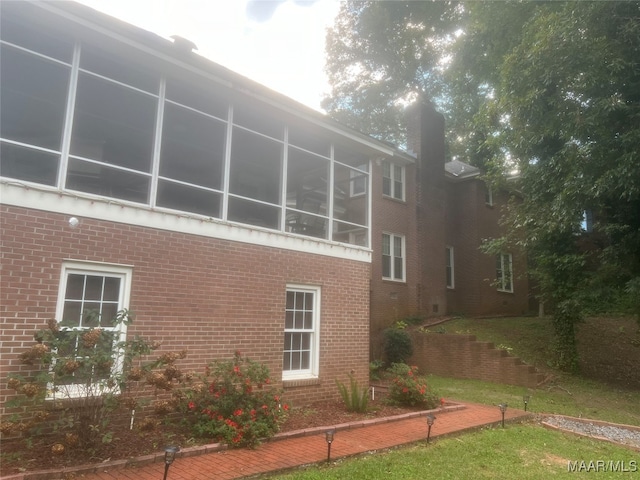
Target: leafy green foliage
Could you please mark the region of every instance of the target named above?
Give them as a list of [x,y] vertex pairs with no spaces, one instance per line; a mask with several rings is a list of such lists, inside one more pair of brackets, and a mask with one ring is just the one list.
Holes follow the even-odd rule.
[[[26,432],[26,436],[37,435],[42,431],[53,431],[61,442],[53,445],[62,453],[66,447],[92,450],[97,444],[110,442],[114,439],[110,424],[118,415],[133,410],[145,402],[150,403],[149,391],[143,392],[140,387],[146,385],[152,385],[156,393],[171,390],[182,375],[174,363],[185,356],[186,352],[164,354],[155,360],[142,362],[141,357],[151,354],[158,346],[145,339],[122,340],[116,332],[119,326],[131,323],[134,316],[127,310],[119,311],[112,323],[116,328],[115,332],[100,328],[93,328],[82,330],[65,330],[55,319],[49,320],[48,327],[34,333],[35,344],[20,355],[26,366],[23,374],[9,374],[7,384],[19,394],[5,404],[9,408],[20,407],[29,412],[29,421],[24,421],[24,415],[17,415],[10,421],[3,421],[1,431],[5,433]],[[167,402],[157,401],[158,406]],[[114,368],[117,362],[122,368]]]
[[268,387],[270,380],[269,370],[266,366],[242,356],[240,352],[235,352],[233,359],[228,361],[214,361],[206,369],[205,374],[193,379],[192,385],[180,395],[180,409],[196,435],[224,442],[231,446],[255,446],[262,440],[271,437],[278,431],[280,423],[284,420],[288,405],[281,403],[280,393]]
[[385,330],[384,335],[385,342],[384,349],[386,360],[389,364],[396,363],[403,363],[410,358],[413,353],[413,347],[410,335],[403,327],[394,326]]
[[391,379],[391,385],[389,389],[389,402],[396,404],[410,406],[416,406],[429,409],[437,407],[438,403],[438,397],[428,389],[426,378],[418,376],[418,366],[410,366],[404,363],[395,363],[388,369],[388,373]]
[[[539,286],[541,299],[556,315],[558,363],[571,370],[576,362],[572,328],[586,307],[592,312],[612,306],[637,314],[640,326],[640,182],[640,114],[640,1],[585,2],[581,1],[555,2],[517,1],[493,2],[401,2],[345,1],[327,41],[329,79],[333,89],[324,106],[332,116],[372,135],[404,145],[403,106],[419,97],[434,101],[447,117],[450,154],[481,168],[488,183],[495,187],[505,186],[507,177],[516,170],[519,201],[512,204],[505,219],[506,238],[499,239],[503,245],[528,252],[532,276]],[[579,228],[585,211],[593,213],[592,231],[584,232]]]
[[345,404],[347,411],[358,412],[366,412],[368,407],[369,395],[368,389],[365,387],[360,387],[356,379],[350,374],[350,387],[348,388],[336,379],[336,383],[342,399]]

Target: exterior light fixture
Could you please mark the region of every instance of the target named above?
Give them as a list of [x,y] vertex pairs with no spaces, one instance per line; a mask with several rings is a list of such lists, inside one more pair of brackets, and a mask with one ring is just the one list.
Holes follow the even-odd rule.
[[169,467],[174,462],[176,455],[180,450],[180,446],[167,446],[164,451],[165,451],[164,461],[165,463],[165,467],[163,480],[166,480]]
[[523,397],[524,407],[525,413],[527,410],[528,404],[530,400],[530,395],[525,395]]
[[335,431],[335,429],[332,429],[325,432],[325,438],[328,446],[327,457],[327,462],[330,462],[331,449],[331,445],[334,439]]
[[508,405],[505,403],[503,403],[498,405],[500,409],[502,416],[502,428],[504,428],[504,421],[505,413],[507,409]]
[[427,438],[427,444],[428,444],[430,439],[430,435],[431,429],[433,425],[436,418],[434,415],[430,414],[429,414],[426,416],[427,420],[428,429]]
[[74,229],[77,228],[80,222],[78,218],[76,217],[70,217],[68,221],[70,227]]

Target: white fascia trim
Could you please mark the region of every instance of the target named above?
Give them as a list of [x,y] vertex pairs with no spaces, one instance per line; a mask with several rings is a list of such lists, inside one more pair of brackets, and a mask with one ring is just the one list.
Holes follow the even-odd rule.
[[306,237],[244,225],[233,223],[194,214],[180,213],[131,204],[124,201],[112,200],[80,193],[74,194],[45,187],[41,185],[27,185],[20,182],[1,180],[0,185],[0,204],[4,204],[74,216],[80,218],[90,218],[220,239],[351,260],[371,263],[371,250],[366,248]]

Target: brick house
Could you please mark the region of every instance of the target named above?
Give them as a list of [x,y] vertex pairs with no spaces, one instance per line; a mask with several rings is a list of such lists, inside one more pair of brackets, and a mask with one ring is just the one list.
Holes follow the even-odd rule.
[[84,311],[99,311],[103,320],[125,306],[137,314],[134,324],[113,333],[121,338],[140,335],[162,342],[165,350],[189,350],[182,367],[196,370],[215,358],[229,358],[238,349],[269,367],[277,384],[293,404],[338,397],[334,381],[352,374],[362,385],[368,382],[368,360],[378,357],[379,332],[395,320],[411,314],[520,312],[527,286],[510,273],[520,267],[505,251],[501,292],[480,278],[496,278],[495,260],[480,258],[476,247],[499,210],[485,206],[481,180],[445,169],[443,117],[426,105],[413,112],[413,155],[343,126],[314,111],[195,54],[186,40],[169,41],[72,2],[1,2],[0,229],[1,250],[0,307],[2,326],[0,401],[3,405],[12,393],[6,387],[5,374],[22,368],[19,355],[51,317],[63,321],[65,328],[86,329]]
[[371,359],[383,358],[383,331],[396,321],[410,316],[431,317],[447,315],[520,315],[529,312],[529,286],[526,271],[526,257],[518,252],[508,250],[495,258],[478,250],[484,239],[501,236],[500,215],[511,194],[503,191],[491,192],[482,179],[479,169],[456,160],[445,162],[444,117],[429,103],[409,108],[407,119],[409,146],[415,157],[414,162],[402,163],[375,162],[371,170],[373,179],[372,199],[373,203],[372,244],[373,253],[371,291]]
[[[412,156],[333,122],[326,117],[197,55],[179,39],[174,43],[77,4],[66,2],[1,2],[1,205],[2,275],[0,289],[3,340],[1,360],[3,374],[22,368],[18,354],[33,343],[33,333],[51,318],[62,320],[65,328],[87,328],[84,310],[100,311],[104,329],[110,327],[107,319],[124,306],[135,312],[137,320],[124,331],[113,332],[121,337],[141,335],[161,342],[166,350],[188,349],[184,369],[201,368],[215,358],[230,358],[236,349],[267,365],[292,403],[338,397],[334,380],[352,373],[363,385],[368,381],[371,236],[370,164],[376,159],[393,162],[412,162]],[[10,395],[3,377],[0,403]]]

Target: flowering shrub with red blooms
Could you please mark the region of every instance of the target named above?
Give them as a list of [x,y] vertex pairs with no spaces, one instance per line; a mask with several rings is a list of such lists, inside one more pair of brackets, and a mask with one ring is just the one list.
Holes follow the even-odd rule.
[[180,408],[192,428],[195,435],[224,442],[231,446],[255,446],[263,439],[273,436],[278,430],[288,410],[287,404],[281,404],[280,393],[269,387],[269,371],[267,367],[243,357],[240,352],[236,351],[233,359],[229,361],[215,361],[206,368],[204,375],[197,377],[180,398]]
[[390,373],[392,381],[389,391],[389,399],[391,403],[412,406],[418,406],[429,409],[437,407],[438,403],[438,397],[430,391],[427,385],[426,379],[418,376],[418,370],[417,366],[409,366],[403,363],[394,363],[388,371]]

